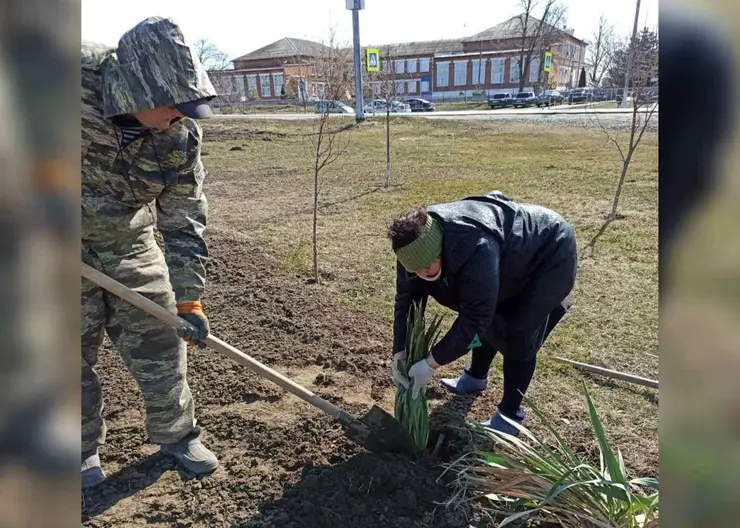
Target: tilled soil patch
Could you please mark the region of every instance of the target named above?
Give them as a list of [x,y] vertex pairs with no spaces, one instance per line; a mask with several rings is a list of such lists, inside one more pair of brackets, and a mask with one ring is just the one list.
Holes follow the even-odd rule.
[[[154,526],[331,527],[462,527],[482,525],[469,510],[449,511],[440,505],[450,494],[440,477],[440,459],[413,460],[403,457],[368,453],[345,438],[340,427],[324,414],[214,351],[189,349],[189,380],[196,402],[196,415],[204,433],[204,441],[220,458],[220,467],[209,477],[196,477],[180,469],[146,440],[143,404],[135,384],[115,351],[109,345],[101,351],[99,371],[103,380],[108,439],[100,454],[108,481],[83,496],[83,525],[90,527],[125,526],[147,524]],[[277,272],[274,264],[249,237],[211,230],[209,239],[212,255],[204,306],[210,318],[214,334],[357,415],[366,412],[375,401],[391,412],[393,389],[388,377],[390,332],[387,323],[348,310],[318,288]],[[436,413],[436,427],[447,428],[456,418]],[[445,457],[464,447],[462,442],[447,444]],[[428,392],[432,402],[445,398],[437,387]]]

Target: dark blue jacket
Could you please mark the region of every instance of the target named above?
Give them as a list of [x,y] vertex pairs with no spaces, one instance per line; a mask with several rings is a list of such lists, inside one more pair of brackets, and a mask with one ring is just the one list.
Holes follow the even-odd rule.
[[[428,207],[428,212],[443,225],[442,277],[438,281],[428,282],[406,272],[401,265],[397,264],[397,289],[394,319],[394,352],[405,349],[407,315],[413,301],[420,301],[425,305],[429,295],[440,304],[459,313],[449,331],[431,351],[436,361],[442,365],[452,362],[465,354],[473,342],[488,337],[489,342],[494,334],[509,334],[538,328],[549,314],[568,294],[575,279],[576,257],[575,237],[569,224],[559,214],[540,206],[514,202],[502,193],[495,191],[482,196],[470,197],[456,202]],[[547,275],[548,281],[537,280]]]

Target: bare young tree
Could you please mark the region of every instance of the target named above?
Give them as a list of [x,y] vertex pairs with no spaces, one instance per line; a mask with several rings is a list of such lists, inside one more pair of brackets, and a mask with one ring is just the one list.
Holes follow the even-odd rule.
[[[522,91],[526,82],[526,78],[533,59],[541,58],[560,34],[565,18],[566,7],[558,0],[546,0],[540,16],[536,18],[535,13],[540,4],[539,0],[519,0],[521,13],[515,20],[515,29],[519,43],[519,59],[518,63],[519,79],[519,91]],[[541,68],[538,77],[538,84],[542,73]]]
[[333,163],[346,152],[350,141],[349,130],[354,127],[354,123],[331,123],[332,108],[335,102],[347,99],[354,82],[352,62],[352,48],[347,46],[338,46],[335,42],[334,34],[332,31],[326,46],[315,59],[314,71],[317,82],[317,96],[321,99],[317,102],[318,116],[313,123],[313,133],[309,135],[311,143],[313,179],[313,278],[317,285],[321,282],[319,264],[318,221],[320,186],[320,175],[322,170]]
[[209,73],[210,79],[218,95],[218,104],[230,107],[239,104],[242,100],[243,94],[239,92],[234,76],[227,71],[233,69],[233,64],[229,59],[228,54],[219,49],[213,42],[208,39],[199,39],[193,45],[200,61]]
[[[605,74],[605,83],[616,88],[623,88],[625,81],[627,69],[630,62],[630,54],[632,49],[636,49],[636,56],[632,59],[630,79],[637,68],[637,77],[644,78],[650,73],[646,70],[657,68],[658,60],[658,31],[651,31],[648,27],[637,33],[634,44],[629,37],[616,41],[612,55],[612,60]],[[630,85],[634,85],[634,81],[630,81]]]
[[657,109],[657,105],[653,99],[653,79],[658,70],[658,48],[657,36],[652,41],[653,32],[649,32],[646,28],[642,33],[645,37],[644,41],[636,43],[630,75],[632,90],[632,109],[630,126],[626,143],[623,138],[600,121],[597,115],[593,116],[609,142],[615,146],[621,160],[621,170],[614,196],[611,209],[600,229],[589,243],[592,253],[598,240],[610,224],[618,219],[618,210],[625,180],[635,153]]
[[588,58],[591,68],[589,76],[589,82],[591,86],[601,86],[603,77],[610,68],[614,57],[614,49],[615,43],[613,26],[609,24],[603,13],[600,17],[598,29],[594,33],[592,37],[593,42],[588,51]]
[[213,42],[208,39],[199,39],[193,45],[200,61],[208,71],[221,71],[232,68],[232,64],[228,55],[217,47]]
[[386,171],[385,188],[391,188],[390,127],[390,115],[393,110],[394,104],[403,94],[403,88],[400,83],[406,82],[397,80],[396,65],[397,56],[391,47],[385,50],[381,50],[381,71],[370,74],[371,96],[373,99],[377,96],[384,101],[386,120]]

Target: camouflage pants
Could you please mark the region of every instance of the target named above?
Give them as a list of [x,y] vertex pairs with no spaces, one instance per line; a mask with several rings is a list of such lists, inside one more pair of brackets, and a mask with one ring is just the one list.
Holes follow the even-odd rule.
[[[82,453],[95,449],[105,441],[106,427],[102,415],[103,404],[101,382],[95,369],[99,349],[106,333],[119,352],[127,368],[138,384],[146,405],[146,428],[151,441],[158,444],[175,442],[187,435],[195,426],[193,399],[186,380],[187,352],[185,343],[177,335],[175,330],[164,325],[148,314],[110,293],[83,279],[82,284],[81,330],[82,352]],[[150,228],[133,240],[103,245],[88,246],[83,243],[83,261],[153,301],[175,312],[175,301],[164,257]]]

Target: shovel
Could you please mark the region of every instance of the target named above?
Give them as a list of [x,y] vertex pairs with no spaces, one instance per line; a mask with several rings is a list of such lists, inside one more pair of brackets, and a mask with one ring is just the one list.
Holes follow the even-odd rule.
[[[216,351],[247,367],[262,377],[271,381],[289,392],[323,411],[338,421],[345,432],[345,436],[357,444],[374,453],[403,453],[411,456],[416,453],[409,433],[391,414],[374,404],[369,412],[359,419],[241,351],[210,334],[204,341],[207,346]],[[153,316],[165,324],[178,330],[191,329],[192,325],[166,309],[82,262],[82,276],[91,282],[123,299]]]

